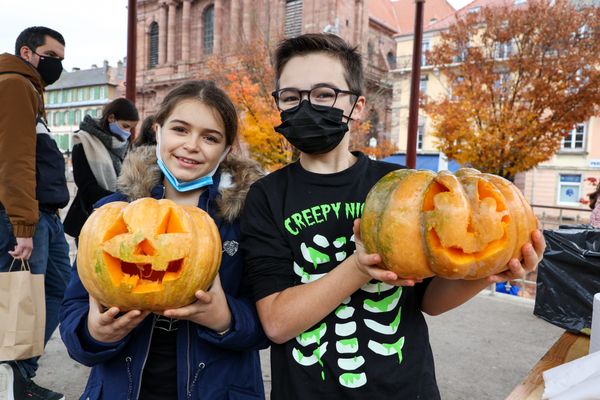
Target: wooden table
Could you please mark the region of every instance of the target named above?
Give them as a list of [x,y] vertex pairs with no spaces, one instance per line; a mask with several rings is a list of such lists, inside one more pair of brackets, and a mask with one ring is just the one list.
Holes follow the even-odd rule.
[[590,340],[589,336],[576,334],[565,332],[553,345],[543,357],[539,360],[526,377],[509,395],[506,400],[537,400],[541,399],[544,391],[543,372],[547,370],[589,354],[589,348]]

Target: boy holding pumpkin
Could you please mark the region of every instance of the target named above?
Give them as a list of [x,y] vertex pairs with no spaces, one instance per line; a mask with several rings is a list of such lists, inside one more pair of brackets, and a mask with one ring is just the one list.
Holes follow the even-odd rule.
[[360,119],[365,109],[361,55],[337,36],[329,34],[307,34],[281,42],[275,53],[277,88],[273,93],[283,123],[275,128],[300,152],[300,160],[257,181],[249,191],[242,220],[242,245],[246,261],[246,281],[251,289],[263,327],[271,341],[272,399],[342,398],[347,399],[379,398],[424,399],[439,399],[427,327],[422,312],[437,315],[462,304],[491,283],[515,278],[535,269],[545,245],[542,235],[536,231],[532,236],[532,243],[523,247],[524,263],[514,258],[504,273],[477,281],[447,280],[436,277],[424,281],[402,277],[377,267],[381,260],[378,254],[366,254],[361,242],[356,219],[360,217],[367,193],[378,180],[399,166],[369,159],[362,153],[349,151],[349,124]]

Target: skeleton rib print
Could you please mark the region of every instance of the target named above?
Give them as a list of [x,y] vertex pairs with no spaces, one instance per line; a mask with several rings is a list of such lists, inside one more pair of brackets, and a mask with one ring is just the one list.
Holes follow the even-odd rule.
[[[399,363],[402,363],[402,349],[404,345],[404,337],[396,338],[401,319],[401,309],[398,304],[402,295],[402,287],[396,287],[382,282],[365,284],[360,290],[367,296],[362,303],[363,313],[373,314],[373,319],[369,318],[352,319],[356,314],[356,304],[350,305],[352,297],[346,298],[335,311],[335,321],[331,327],[324,321],[316,328],[304,332],[296,338],[297,346],[292,347],[292,354],[295,361],[300,365],[307,368],[321,368],[321,377],[324,382],[326,378],[323,358],[328,351],[336,353],[337,365],[341,371],[337,379],[340,385],[350,389],[359,388],[367,384],[369,378],[363,369],[369,358],[364,358],[366,349],[378,356],[387,357],[397,355]],[[342,249],[350,242],[354,242],[354,236],[349,238],[341,237],[331,241],[321,235],[315,235],[311,243],[301,243],[300,249],[303,257],[307,263],[305,268],[294,261],[293,270],[302,283],[314,282],[325,275],[325,271],[319,271],[319,266],[330,262],[335,258],[336,264],[344,260],[348,253]],[[373,338],[390,336],[389,341],[369,339],[366,348],[361,348],[357,335],[358,327],[360,323],[374,333]],[[382,324],[374,319],[376,315],[381,315],[395,311],[395,317],[389,325]],[[328,340],[335,338],[335,349],[331,348],[328,341],[324,341],[325,336],[329,331]]]

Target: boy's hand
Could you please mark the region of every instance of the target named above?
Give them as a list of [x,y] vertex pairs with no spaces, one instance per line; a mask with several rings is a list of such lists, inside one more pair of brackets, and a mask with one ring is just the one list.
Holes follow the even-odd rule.
[[112,307],[104,311],[102,305],[94,298],[90,294],[89,299],[89,309],[87,323],[89,333],[97,342],[109,343],[118,341],[124,338],[151,313],[148,311],[132,310],[118,317],[120,310],[116,307]]
[[391,271],[382,268],[378,265],[382,262],[380,254],[367,254],[364,245],[360,236],[360,219],[355,219],[353,228],[356,248],[356,253],[354,254],[357,270],[373,279],[380,281],[396,286],[413,286],[417,283],[422,281],[422,279],[406,278],[399,278],[397,274]]
[[188,320],[218,332],[226,331],[230,327],[232,316],[220,280],[220,276],[217,275],[211,287],[208,291],[204,291],[200,290],[195,293],[197,300],[192,304],[176,309],[165,310],[162,315],[171,318]]
[[523,262],[515,258],[511,259],[508,264],[509,269],[499,274],[493,275],[487,278],[490,283],[507,281],[517,279],[524,279],[527,274],[534,271],[543,257],[546,245],[545,239],[540,231],[536,229],[531,236],[532,244],[528,243],[522,246]]

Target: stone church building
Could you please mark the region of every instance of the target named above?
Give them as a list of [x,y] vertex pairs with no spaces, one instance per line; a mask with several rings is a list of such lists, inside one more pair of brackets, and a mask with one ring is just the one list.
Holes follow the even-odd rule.
[[[395,64],[395,42],[393,37],[400,29],[377,15],[385,13],[393,1],[387,0],[138,0],[137,27],[137,85],[136,104],[144,117],[156,111],[159,103],[169,90],[179,83],[189,79],[210,78],[206,65],[209,56],[233,54],[246,44],[258,40],[273,44],[282,38],[312,32],[329,32],[337,34],[360,49],[365,61],[367,97],[370,106],[373,131],[379,137],[389,137],[392,88],[388,72]],[[412,1],[405,1],[408,7],[413,7]]]

